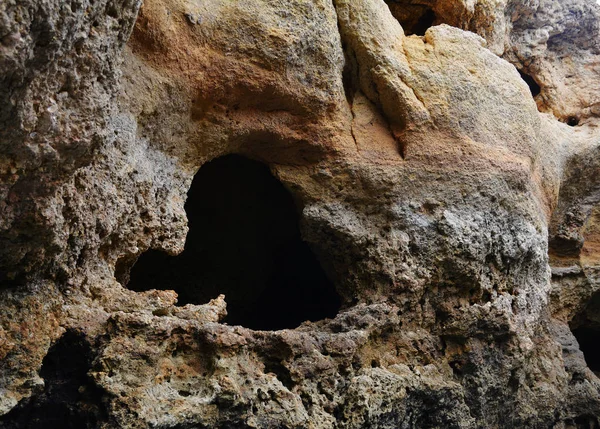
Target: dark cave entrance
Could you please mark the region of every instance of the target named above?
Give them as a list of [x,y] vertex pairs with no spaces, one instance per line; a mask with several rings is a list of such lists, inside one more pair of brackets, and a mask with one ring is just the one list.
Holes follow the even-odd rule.
[[40,375],[44,380],[45,386],[43,391],[20,404],[5,415],[0,417],[0,428],[11,429],[76,429],[97,428],[103,422],[107,421],[108,415],[102,401],[103,392],[88,376],[94,356],[90,345],[82,334],[72,331],[67,331],[49,350],[43,360]]
[[236,155],[227,155],[209,162],[200,168],[194,179],[185,206],[190,226],[183,253],[174,257],[159,251],[151,250],[141,255],[131,270],[128,288],[137,291],[156,289],[173,289],[179,294],[179,305],[205,303],[223,293],[226,297],[228,315],[224,322],[254,329],[271,330],[294,328],[306,320],[314,321],[335,316],[341,304],[340,298],[307,244],[301,239],[298,213],[292,197],[264,164]]
[[436,18],[435,12],[431,9],[427,9],[417,20],[415,24],[409,29],[407,35],[414,34],[420,36],[424,36],[426,32],[433,24]]
[[423,4],[413,4],[409,3],[405,0],[385,0],[392,14],[399,22],[407,36],[413,35],[424,36],[427,29],[434,25],[437,17],[434,11],[430,6]]
[[571,323],[571,331],[577,340],[580,349],[583,353],[587,365],[596,375],[600,377],[600,292],[596,292],[590,299],[583,312],[576,317]]
[[600,375],[600,329],[596,329],[591,327],[582,326],[571,331],[578,341],[580,349],[583,353],[588,366],[596,375]]

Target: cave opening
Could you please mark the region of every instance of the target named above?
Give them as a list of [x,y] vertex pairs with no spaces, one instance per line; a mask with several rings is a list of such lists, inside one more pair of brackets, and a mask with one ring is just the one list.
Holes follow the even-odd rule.
[[131,269],[127,287],[136,291],[156,289],[171,289],[178,292],[178,305],[206,303],[220,294],[225,294],[228,314],[223,322],[260,330],[273,330],[293,328],[308,320],[313,321],[334,317],[340,309],[341,299],[306,242],[301,239],[298,211],[291,195],[263,163],[237,155],[227,155],[204,164],[194,177],[185,206],[189,229],[184,250],[179,256],[172,256],[154,249],[143,253]]
[[407,36],[412,35],[424,36],[427,29],[434,25],[434,23],[437,17],[433,9],[427,5],[423,4],[410,4],[405,1],[407,0],[387,0],[386,2],[393,16],[397,19]]
[[414,34],[420,36],[424,36],[428,28],[432,26],[436,18],[435,12],[431,9],[427,9],[417,20],[413,27],[412,27],[407,35]]
[[521,77],[527,84],[533,97],[535,97],[541,93],[541,88],[539,84],[537,83],[533,77],[527,74],[521,70],[518,70]]
[[596,375],[600,375],[600,330],[593,327],[585,326],[581,326],[572,330],[572,331],[579,344],[580,349],[583,353],[588,366]]
[[571,330],[576,339],[583,354],[587,365],[596,375],[600,377],[600,292],[596,292],[590,298],[582,312],[573,319],[570,324]]
[[28,400],[14,408],[8,413],[0,418],[0,427],[8,429],[19,429],[23,428],[34,429],[74,429],[97,428],[103,422],[107,421],[108,415],[102,401],[103,391],[89,377],[88,373],[91,367],[94,356],[91,346],[82,334],[74,331],[67,331],[49,350],[43,360],[40,375],[44,380],[45,385],[43,391],[33,396]]

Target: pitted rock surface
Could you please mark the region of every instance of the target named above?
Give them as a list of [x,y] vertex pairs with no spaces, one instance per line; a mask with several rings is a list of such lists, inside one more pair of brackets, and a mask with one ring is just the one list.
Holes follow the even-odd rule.
[[[95,0],[8,0],[0,3],[0,428],[586,428],[600,426],[600,352],[593,346],[600,337],[600,37],[600,6],[591,0],[284,0]],[[178,303],[178,283],[167,280],[154,290],[127,288],[132,268],[149,249],[176,256],[189,246],[187,196],[196,173],[211,161],[232,154],[263,163],[293,198],[300,234],[340,296],[337,315],[286,329],[258,330],[227,323],[227,299],[215,279],[209,290],[219,291],[204,302]],[[283,293],[262,316],[291,309],[298,303]],[[250,230],[242,246],[260,248],[264,243]]]

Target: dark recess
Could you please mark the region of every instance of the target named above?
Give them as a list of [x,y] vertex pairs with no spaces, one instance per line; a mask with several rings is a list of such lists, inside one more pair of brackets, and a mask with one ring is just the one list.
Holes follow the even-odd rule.
[[420,16],[415,25],[410,29],[410,33],[406,33],[407,35],[414,34],[420,36],[424,36],[427,29],[432,26],[436,18],[434,11],[432,9],[428,9],[422,16]]
[[86,339],[80,334],[73,331],[67,331],[49,350],[43,361],[40,375],[44,380],[45,386],[43,391],[20,404],[8,413],[0,418],[0,429],[78,429],[95,428],[107,420],[107,414],[101,400],[103,391],[93,383],[88,374],[93,358],[92,350]]
[[397,19],[407,36],[412,35],[424,36],[427,29],[434,25],[434,23],[437,17],[434,11],[428,5],[422,4],[410,4],[405,0],[387,0],[386,2],[393,16]]
[[568,125],[573,127],[579,125],[579,118],[578,118],[574,116],[569,116],[571,117],[568,117],[566,122]]
[[301,239],[297,209],[291,196],[284,187],[271,173],[266,165],[237,155],[227,155],[205,164],[194,177],[185,207],[189,222],[189,230],[183,254],[175,257],[153,250],[142,254],[131,270],[128,286],[131,290],[172,289],[178,293],[180,306],[188,303],[203,304],[222,293],[226,295],[228,314],[225,322],[254,329],[269,330],[292,328],[307,320],[314,321],[335,316],[341,303],[333,285],[328,279],[308,245]]
[[576,429],[596,429],[600,428],[600,425],[597,417],[590,414],[585,414],[577,417],[574,422]]
[[586,326],[582,326],[572,331],[579,344],[580,349],[583,353],[587,364],[590,369],[597,374],[600,374],[600,330]]
[[[6,272],[0,270],[0,289],[9,289],[23,286],[26,282],[22,274],[18,276],[13,277]],[[0,268],[2,265],[0,262]]]
[[537,83],[533,77],[525,73],[521,70],[519,70],[519,73],[522,79],[526,82],[530,89],[532,96],[535,97],[541,93],[541,88],[538,83]]
[[590,298],[582,312],[572,319],[570,325],[571,331],[577,340],[580,349],[583,353],[587,365],[596,375],[600,377],[600,321],[598,317],[600,313],[600,292],[596,292]]

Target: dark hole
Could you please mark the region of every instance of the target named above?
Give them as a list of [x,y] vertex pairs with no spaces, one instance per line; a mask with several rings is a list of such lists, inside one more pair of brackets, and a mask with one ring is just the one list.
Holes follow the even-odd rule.
[[189,229],[184,252],[175,258],[158,251],[149,251],[143,254],[131,270],[128,288],[137,291],[156,289],[173,289],[179,294],[179,304],[203,304],[222,293],[226,296],[228,315],[225,321],[230,324],[239,324],[253,329],[272,330],[297,327],[302,321],[312,321],[335,316],[340,306],[340,299],[309,247],[301,238],[296,207],[291,196],[264,164],[236,155],[228,155],[205,164],[194,177],[185,207],[189,222]]
[[27,283],[25,279],[25,275],[21,273],[7,272],[3,270],[0,270],[0,290],[5,289],[10,289],[14,288],[21,287]]
[[526,82],[530,89],[532,96],[535,97],[541,93],[541,88],[539,85],[532,76],[529,75],[520,70],[519,71],[519,75],[520,74],[522,79]]
[[266,374],[267,373],[273,373],[281,383],[285,386],[290,390],[293,389],[295,384],[292,378],[289,370],[280,362],[276,360],[272,359],[268,359],[264,362],[265,366],[264,370]]
[[589,368],[596,373],[600,373],[600,330],[595,329],[583,326],[572,331],[578,342],[581,350],[585,357],[586,362]]
[[343,48],[345,55],[345,59],[344,66],[342,74],[342,80],[346,97],[349,104],[353,104],[354,97],[359,88],[358,75],[358,66],[355,55],[351,49],[344,44]]
[[574,116],[570,116],[569,118],[568,116],[567,123],[568,125],[573,127],[578,125],[579,123],[579,118],[578,118]]
[[412,30],[412,34],[420,36],[424,36],[427,29],[432,26],[434,22],[436,17],[434,11],[429,8],[417,21]]
[[65,429],[97,428],[101,422],[106,421],[107,414],[101,403],[102,391],[87,376],[93,357],[91,347],[82,335],[72,331],[68,331],[52,346],[43,361],[40,376],[44,379],[45,385],[43,392],[33,396],[30,400],[20,404],[8,413],[0,418],[0,427],[8,429],[24,428]]
[[115,5],[110,5],[107,9],[107,15],[115,19],[118,19],[119,15],[119,12]]
[[450,361],[449,364],[453,371],[454,375],[461,375],[462,373],[462,367],[464,363],[459,360],[452,360],[454,361]]
[[436,19],[435,13],[429,6],[421,4],[407,4],[406,0],[402,1],[394,0],[385,0],[392,14],[398,21],[402,27],[406,35],[415,35],[424,36],[427,29],[433,25]]
[[592,415],[588,415],[586,414],[587,415],[582,415],[577,417],[575,420],[576,428],[579,429],[596,429],[600,427],[597,417],[596,417]]

